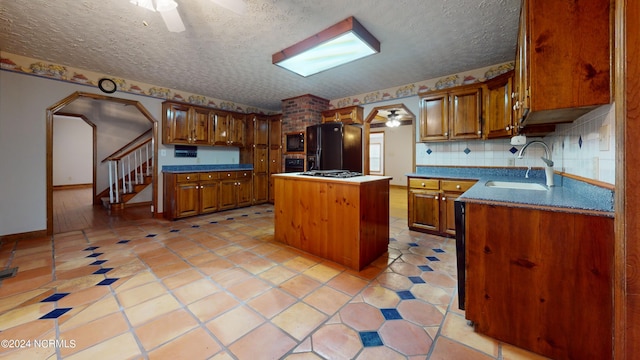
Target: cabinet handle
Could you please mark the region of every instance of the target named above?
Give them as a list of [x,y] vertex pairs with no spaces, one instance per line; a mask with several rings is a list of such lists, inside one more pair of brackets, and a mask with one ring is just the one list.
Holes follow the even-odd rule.
[[189,180],[190,180],[190,176],[187,176],[186,179]]
[[481,130],[478,130],[477,133],[479,135],[481,135],[482,134]]
[[424,182],[422,182],[421,185],[423,187],[425,187],[426,186]]
[[444,197],[442,197],[442,201],[446,201],[446,198]]
[[456,185],[456,189],[461,189],[461,185]]
[[435,200],[439,200],[439,196],[435,196]]
[[508,126],[504,129],[507,131],[508,131],[512,128],[509,126]]

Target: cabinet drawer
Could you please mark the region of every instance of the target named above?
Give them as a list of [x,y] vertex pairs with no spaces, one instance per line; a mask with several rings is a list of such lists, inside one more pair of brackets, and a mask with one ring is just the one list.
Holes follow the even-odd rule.
[[462,180],[441,180],[441,189],[445,191],[465,192],[476,183],[476,181]]
[[429,189],[438,190],[440,186],[439,184],[439,180],[432,179],[410,178],[409,180],[409,184],[410,188],[416,188]]
[[217,172],[208,172],[204,173],[200,173],[199,176],[199,180],[203,181],[210,180],[214,180],[219,179],[219,173]]
[[176,180],[178,183],[183,182],[198,181],[199,178],[198,173],[181,173],[176,175]]
[[219,173],[220,179],[235,179],[236,177],[236,172],[234,171],[230,171],[226,172],[223,172]]
[[252,174],[252,172],[250,171],[238,171],[236,172],[236,176],[238,179],[247,178],[251,178]]

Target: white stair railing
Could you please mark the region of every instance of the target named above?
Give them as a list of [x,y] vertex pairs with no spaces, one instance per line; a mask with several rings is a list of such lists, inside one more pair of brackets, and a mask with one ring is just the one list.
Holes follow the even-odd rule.
[[135,185],[144,183],[145,176],[151,176],[154,167],[153,148],[153,143],[152,139],[148,139],[118,156],[110,156],[107,160],[109,179],[109,202],[112,204],[121,202],[121,195],[133,192]]

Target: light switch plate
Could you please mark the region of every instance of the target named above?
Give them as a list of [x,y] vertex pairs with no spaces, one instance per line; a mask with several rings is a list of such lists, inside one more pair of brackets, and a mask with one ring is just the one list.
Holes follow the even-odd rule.
[[609,126],[610,125],[606,124],[600,127],[599,132],[599,147],[600,151],[608,151],[609,149],[610,136],[609,135]]

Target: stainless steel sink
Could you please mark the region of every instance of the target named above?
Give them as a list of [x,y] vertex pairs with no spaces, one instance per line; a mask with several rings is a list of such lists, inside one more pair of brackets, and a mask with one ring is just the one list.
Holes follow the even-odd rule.
[[544,185],[536,183],[519,182],[501,181],[486,181],[485,186],[489,187],[510,189],[531,190],[544,191],[549,190]]

